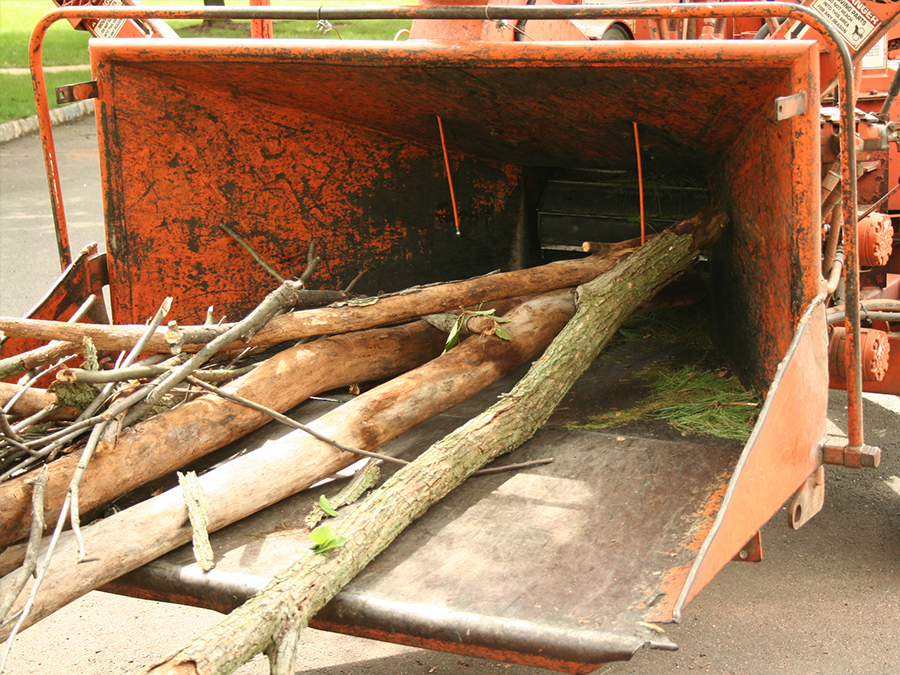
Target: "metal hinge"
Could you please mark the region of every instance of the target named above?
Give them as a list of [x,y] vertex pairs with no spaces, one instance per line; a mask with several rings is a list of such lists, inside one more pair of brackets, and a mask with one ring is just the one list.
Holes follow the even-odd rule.
[[60,86],[56,88],[56,100],[58,104],[72,103],[78,101],[97,98],[99,95],[99,89],[97,80],[91,80],[91,81],[67,85]]

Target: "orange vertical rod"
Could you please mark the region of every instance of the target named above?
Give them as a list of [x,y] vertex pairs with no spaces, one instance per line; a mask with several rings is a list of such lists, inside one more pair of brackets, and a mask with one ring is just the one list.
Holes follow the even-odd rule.
[[[251,37],[267,39],[273,37],[273,23],[271,19],[251,19]],[[270,6],[270,0],[250,0],[250,6]]]
[[42,59],[42,46],[46,32],[56,19],[45,17],[35,26],[32,32],[29,59],[40,133],[51,200],[51,208],[54,221],[61,270],[65,270],[72,262],[69,238],[62,198],[57,159],[46,89]]
[[638,126],[637,122],[633,122],[635,140],[637,163],[638,179],[640,210],[640,219],[641,245],[644,245],[646,240],[645,231],[645,206],[642,173],[641,153],[640,148]]
[[456,234],[460,236],[460,227],[458,213],[449,160],[441,117],[437,116],[443,154],[450,193],[456,230]]

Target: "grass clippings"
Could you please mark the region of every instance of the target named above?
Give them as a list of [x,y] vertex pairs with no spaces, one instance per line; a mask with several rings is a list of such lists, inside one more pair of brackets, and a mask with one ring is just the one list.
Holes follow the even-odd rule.
[[572,428],[599,430],[620,427],[642,419],[664,420],[682,433],[745,441],[749,438],[760,409],[762,398],[758,393],[746,390],[736,376],[730,375],[727,367],[721,367],[722,359],[711,342],[705,313],[698,306],[649,312],[632,317],[620,329],[612,344],[649,341],[673,345],[690,345],[688,364],[675,367],[663,361],[654,362],[639,372],[636,377],[649,391],[649,395],[629,409],[607,411],[590,417],[585,421],[566,425]]
[[665,365],[655,364],[642,371],[638,377],[646,382],[652,394],[639,404],[626,410],[605,412],[591,417],[584,423],[570,426],[597,430],[618,427],[643,418],[664,420],[684,434],[701,435],[744,441],[748,439],[759,412],[760,396],[754,392],[745,390],[736,377],[728,375],[726,370],[710,372],[691,365],[676,369]]

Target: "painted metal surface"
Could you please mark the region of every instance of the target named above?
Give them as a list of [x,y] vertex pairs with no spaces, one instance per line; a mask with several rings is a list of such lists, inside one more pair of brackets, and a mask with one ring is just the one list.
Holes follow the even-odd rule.
[[[886,335],[888,351],[886,367],[881,380],[871,379],[864,381],[863,386],[864,391],[874,393],[891,394],[900,396],[900,333],[895,331]],[[837,373],[830,378],[830,389],[846,389],[846,380]]]
[[[791,60],[809,50],[802,43],[775,50],[763,44],[681,43],[585,48],[569,44],[471,44],[446,52],[411,43],[401,45],[265,42],[263,46],[212,41],[200,45],[158,40],[137,45],[97,41],[91,50],[104,93],[97,103],[115,320],[140,321],[168,294],[187,312],[200,316],[210,304],[240,311],[256,303],[272,282],[218,227],[219,220],[233,226],[286,275],[295,274],[312,237],[325,246],[322,284],[347,283],[363,266],[371,270],[359,289],[369,293],[520,265],[527,253],[516,249],[527,237],[520,214],[529,171],[563,167],[628,166],[635,162],[629,120],[641,119],[648,170],[673,170],[702,175],[714,169],[755,111],[747,104],[787,92]],[[436,119],[444,119],[461,217],[461,237],[455,236]],[[716,101],[703,115],[688,101],[687,92]],[[793,119],[778,134],[789,134]],[[734,94],[723,98],[721,86]]]
[[[97,300],[82,320],[97,323],[109,323],[109,318],[102,291],[108,280],[106,261],[106,254],[98,254],[97,245],[93,244],[80,252],[71,265],[67,267],[53,285],[26,315],[27,318],[61,321],[69,320],[89,297],[93,295]],[[40,347],[46,343],[42,340],[26,338],[4,338],[0,343],[0,357],[4,358]],[[48,380],[41,380],[41,385],[45,386],[52,381],[52,377]],[[14,381],[19,378],[10,378]]]
[[757,532],[734,557],[732,561],[751,562],[761,562],[763,559],[763,552],[761,532]]
[[[799,324],[796,334],[779,368],[754,431],[739,460],[710,533],[704,540],[698,556],[688,575],[673,612],[675,619],[680,618],[683,608],[744,545],[753,534],[778,511],[788,498],[799,489],[822,462],[821,447],[824,438],[827,403],[827,342],[823,296],[812,300]],[[802,406],[803,414],[797,412]]]
[[[665,349],[649,342],[625,343],[586,372],[543,430],[504,463],[554,456],[554,463],[526,471],[473,478],[427,512],[360,574],[311,623],[315,628],[574,673],[588,672],[604,662],[627,659],[640,647],[675,648],[651,626],[677,619],[683,597],[699,580],[693,570],[729,562],[718,556],[732,533],[763,524],[771,515],[766,508],[791,492],[819,464],[818,445],[824,419],[811,414],[801,430],[786,431],[789,402],[815,389],[823,400],[825,372],[807,368],[810,361],[820,364],[824,340],[824,313],[818,304],[805,318],[751,441],[742,451],[739,443],[683,436],[655,427],[654,437],[565,428],[582,421],[609,400],[621,400],[640,370],[634,365],[662,358],[677,359],[681,344]],[[304,518],[321,493],[332,494],[339,484],[300,494],[212,535],[217,567],[210,573],[199,573],[188,545],[104,587],[109,591],[228,612],[260,589],[308,541]],[[517,373],[470,400],[384,445],[383,451],[408,460],[482,410],[510,387]],[[286,431],[270,425],[221,453],[242,452]],[[743,560],[761,559],[758,529],[731,550]],[[324,402],[309,402],[291,414],[302,419],[320,414]],[[723,518],[738,519],[739,526],[719,524]],[[766,492],[766,500],[753,499],[752,492]]]
[[[673,570],[689,568],[714,517],[741,449],[738,442],[682,436],[659,427],[660,439],[563,428],[595,411],[597,396],[615,399],[630,385],[622,382],[636,372],[614,357],[590,368],[548,426],[501,464],[554,456],[554,463],[535,469],[472,478],[433,508],[407,530],[313,620],[313,627],[570,672],[588,672],[606,661],[627,659],[642,646],[671,650],[675,646],[645,623],[671,620]],[[332,494],[337,485],[303,493],[211,536],[217,563],[212,574],[198,573],[188,546],[116,581],[105,590],[229,611],[263,586],[308,539],[303,520],[320,493]],[[410,459],[495,401],[516,380],[517,374],[382,447],[389,454]],[[635,360],[666,354],[653,344],[619,347]],[[255,445],[284,431],[270,426],[231,448],[230,453]],[[291,414],[303,418],[321,413],[324,402],[309,402]]]

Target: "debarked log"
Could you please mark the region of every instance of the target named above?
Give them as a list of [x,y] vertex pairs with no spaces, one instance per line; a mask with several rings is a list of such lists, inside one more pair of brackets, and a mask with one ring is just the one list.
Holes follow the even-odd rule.
[[[260,364],[255,370],[225,386],[225,390],[281,412],[291,409],[310,396],[338,387],[390,377],[414,368],[439,355],[446,335],[422,321],[404,326],[366,331],[329,338],[284,350]],[[230,443],[265,424],[270,418],[265,414],[212,395],[207,395],[152,417],[124,431],[118,439],[113,451],[100,453],[93,457],[80,486],[80,509],[85,512],[101,507],[123,494]],[[29,535],[30,520],[31,480],[33,472],[0,484],[0,549]],[[59,458],[48,465],[49,478],[45,498],[45,516],[49,527],[57,517],[80,457],[79,451]],[[4,556],[2,574],[16,560]]]
[[[509,314],[511,322],[504,325],[512,340],[476,337],[428,363],[367,392],[310,424],[323,435],[347,445],[371,450],[395,436],[465,400],[543,350],[574,313],[573,291],[564,290],[532,299]],[[78,545],[70,531],[63,534],[24,627],[31,624],[91,590],[191,540],[191,532],[181,491],[176,488],[81,529],[89,557],[97,560],[77,565]],[[302,490],[356,461],[357,457],[297,430],[203,475],[199,481],[209,501],[210,533]],[[10,573],[0,580],[0,598],[5,592],[16,573]],[[12,611],[21,607],[30,591],[26,587]],[[6,639],[11,629],[9,625],[0,630],[0,639]]]
[[613,270],[577,289],[577,313],[513,390],[486,411],[430,447],[425,453],[395,475],[333,529],[336,535],[347,539],[343,545],[320,555],[304,550],[292,566],[274,578],[267,587],[196,640],[162,662],[139,672],[152,675],[210,675],[232,671],[257,654],[266,650],[273,665],[271,672],[293,672],[298,631],[407,526],[484,464],[522,445],[542,426],[568,391],[599,354],[630,313],[694,260],[697,251],[713,243],[727,220],[721,211],[708,209],[659,236]]
[[[600,255],[593,255],[577,260],[556,261],[539,267],[509,272],[492,274],[462,281],[430,285],[337,306],[294,312],[275,317],[247,343],[237,342],[230,347],[241,349],[251,346],[267,347],[288,341],[308,337],[339,334],[406,321],[430,314],[454,310],[500,299],[532,295],[576,286],[598,276],[635,250],[640,241],[630,240],[605,246]],[[99,351],[129,349],[147,329],[142,326],[104,326],[0,317],[0,330],[9,336],[68,341],[80,344],[88,336]],[[230,325],[217,327],[197,326],[180,328],[179,344],[186,351],[195,351]],[[167,340],[166,329],[159,328],[146,347],[148,351],[169,352],[171,337]]]

